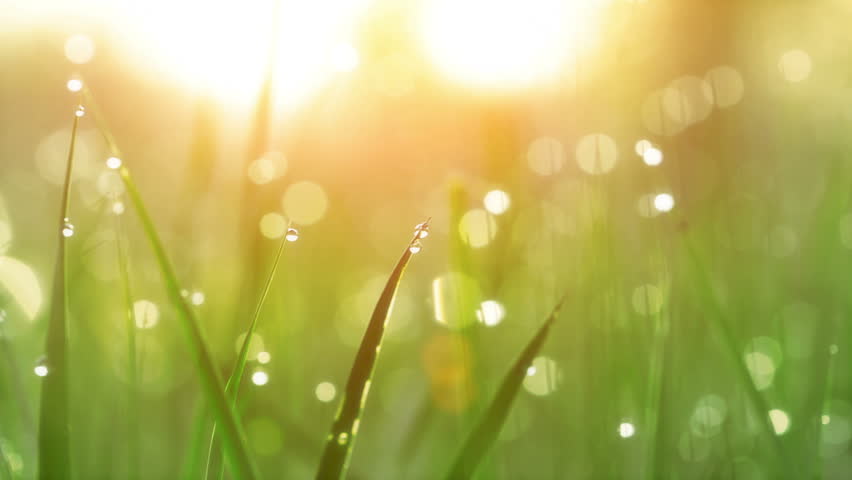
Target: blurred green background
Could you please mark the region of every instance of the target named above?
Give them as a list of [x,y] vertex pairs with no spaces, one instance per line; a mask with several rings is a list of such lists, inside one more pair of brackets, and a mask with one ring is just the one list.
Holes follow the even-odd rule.
[[[255,338],[241,408],[247,439],[266,478],[312,478],[358,343],[384,283],[416,224],[432,216],[433,230],[408,269],[393,311],[353,456],[349,478],[437,478],[443,476],[508,369],[563,292],[570,299],[515,403],[510,418],[476,478],[847,478],[852,468],[852,394],[848,371],[852,221],[848,133],[852,122],[849,21],[852,4],[846,0],[681,2],[670,0],[467,2],[365,0],[200,3],[0,0],[0,373],[0,475],[34,479],[40,383],[37,366],[43,355],[61,186],[77,95],[67,89],[68,79],[81,78],[97,100],[158,228],[224,377],[230,369],[284,226],[291,219],[302,235],[287,247]],[[81,118],[73,176],[68,256],[72,455],[75,478],[128,478],[126,432],[129,417],[141,422],[141,478],[179,478],[203,403],[194,369],[151,251],[116,173],[103,166],[109,152],[90,115]],[[127,411],[127,350],[115,236],[117,216],[125,238],[137,321],[139,411]],[[743,381],[750,379],[772,412],[755,411]],[[768,413],[782,451],[757,420]]]

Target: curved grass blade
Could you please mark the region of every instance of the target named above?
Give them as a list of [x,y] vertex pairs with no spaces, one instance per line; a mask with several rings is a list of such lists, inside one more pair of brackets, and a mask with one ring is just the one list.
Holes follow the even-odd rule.
[[78,107],[73,120],[61,200],[59,220],[55,231],[58,238],[58,248],[51,295],[51,308],[46,339],[45,354],[47,359],[48,373],[44,378],[41,394],[40,417],[38,442],[39,460],[38,474],[40,479],[70,479],[71,473],[68,375],[67,353],[68,344],[66,311],[67,307],[66,284],[66,238],[64,231],[69,209],[71,176],[78,126],[82,107]]
[[[257,303],[248,329],[243,340],[234,369],[228,379],[225,388],[226,396],[234,408],[236,408],[240,385],[247,363],[250,343],[256,329],[257,323],[276,274],[284,249],[291,231],[292,222],[288,222],[285,232],[280,241],[269,273]],[[217,426],[215,422],[211,432],[207,458],[207,466],[205,470],[204,478],[208,477],[216,434]],[[217,478],[223,478],[225,464],[221,464]]]
[[466,479],[471,478],[482,459],[496,439],[507,417],[513,402],[530,366],[547,338],[551,327],[555,321],[561,308],[565,301],[564,296],[554,308],[537,333],[524,349],[505,377],[495,397],[476,428],[471,434],[457,457],[455,462],[446,478],[453,480]]
[[[222,425],[223,432],[222,437],[226,460],[235,478],[248,480],[258,478],[256,466],[249,455],[244,436],[235,412],[225,397],[222,383],[204,339],[197,319],[192,309],[183,296],[176,275],[138,190],[126,166],[121,165],[118,170],[128,196],[141,221],[144,232],[154,252],[169,298],[177,310],[180,323],[186,332],[188,345],[195,364],[204,395],[208,402],[216,420]],[[120,152],[90,92],[84,88],[84,93],[93,113],[97,126],[114,156],[121,158]]]
[[366,401],[375,364],[381,345],[384,332],[400,281],[412,255],[421,249],[419,239],[425,237],[428,233],[430,219],[417,226],[412,238],[391,274],[375,307],[352,366],[338,412],[330,430],[315,479],[334,480],[341,478],[345,473],[358,430],[361,413]]
[[183,296],[175,273],[139,193],[126,167],[120,167],[120,173],[129,197],[141,220],[145,233],[149,240],[154,251],[169,296],[178,311],[181,322],[186,331],[191,352],[198,368],[199,379],[216,419],[223,429],[222,441],[226,459],[235,478],[246,479],[258,478],[256,467],[249,456],[244,437],[233,409],[226,399],[219,376],[205,342],[195,314]]

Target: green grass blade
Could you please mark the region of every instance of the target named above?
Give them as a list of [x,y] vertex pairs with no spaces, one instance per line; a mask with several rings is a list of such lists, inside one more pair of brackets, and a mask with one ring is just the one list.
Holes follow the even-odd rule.
[[204,341],[200,327],[193,311],[183,296],[176,276],[151,219],[127,168],[122,166],[120,170],[121,177],[126,188],[130,199],[141,220],[145,234],[150,242],[163,277],[169,298],[178,310],[180,320],[185,329],[191,353],[197,366],[202,388],[216,419],[223,431],[222,440],[225,457],[234,476],[241,479],[258,478],[256,468],[249,455],[243,435],[234,410],[226,399],[220,378],[216,370],[215,365]]
[[117,260],[123,293],[127,333],[128,378],[127,419],[127,466],[128,478],[139,478],[139,437],[137,359],[135,315],[129,277],[128,258],[122,237],[123,231],[120,215],[115,215],[115,232]]
[[[257,303],[247,331],[239,352],[235,367],[228,379],[225,387],[226,395],[234,408],[236,407],[241,382],[247,363],[250,343],[256,328],[260,314],[267,298],[279,266],[281,258],[291,230],[292,222],[289,222],[279,243],[272,266],[266,280]],[[209,472],[216,434],[217,425],[214,423],[211,433],[207,457],[207,465],[204,478],[207,478]],[[221,464],[217,478],[223,478],[225,464]]]
[[496,439],[506,419],[522,383],[527,374],[527,370],[540,350],[548,335],[551,327],[555,321],[565,300],[564,296],[554,308],[537,333],[524,349],[505,377],[495,397],[477,426],[468,438],[446,478],[454,480],[471,478],[482,459]]
[[[127,167],[123,165],[118,169],[129,198],[141,221],[144,233],[148,239],[154,252],[169,298],[178,311],[179,322],[184,327],[190,352],[197,367],[202,390],[216,421],[221,424],[223,448],[226,460],[234,477],[240,479],[251,479],[258,478],[257,469],[249,454],[241,427],[234,410],[226,398],[222,383],[205,342],[197,319],[191,307],[182,295],[179,283],[151,218]],[[110,150],[114,156],[121,158],[120,152],[91,93],[84,88],[84,95],[91,108],[95,122]]]
[[420,250],[419,240],[423,233],[428,231],[429,219],[416,228],[414,235],[392,272],[375,307],[352,366],[338,412],[330,430],[317,473],[315,478],[323,480],[333,480],[341,478],[345,474],[359,425],[361,412],[366,401],[375,364],[381,345],[384,332],[400,281],[413,253]]
[[39,461],[38,473],[40,479],[70,479],[71,475],[68,374],[67,352],[68,344],[66,311],[67,307],[66,286],[66,238],[63,233],[69,209],[71,177],[78,125],[80,117],[75,113],[72,126],[71,136],[62,193],[59,219],[55,232],[58,238],[58,245],[51,297],[50,315],[47,331],[45,351],[48,374],[44,377],[41,394],[39,433],[38,443]]

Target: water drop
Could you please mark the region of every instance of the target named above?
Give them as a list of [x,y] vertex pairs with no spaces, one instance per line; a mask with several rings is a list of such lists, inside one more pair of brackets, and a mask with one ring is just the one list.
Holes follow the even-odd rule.
[[415,226],[415,233],[418,234],[418,238],[423,239],[421,238],[426,238],[429,234],[429,226],[428,224],[424,222],[419,224]]
[[535,366],[529,366],[527,369],[526,374],[527,372],[527,376],[531,376],[535,375],[537,370]]
[[117,157],[112,156],[108,158],[107,158],[105,163],[108,168],[113,169],[117,169],[122,166],[122,161],[121,159]]
[[85,114],[85,107],[82,105],[78,105],[76,110],[75,112],[75,116],[78,117],[83,117]]
[[62,229],[62,234],[65,238],[70,237],[74,235],[74,225],[70,222],[68,218],[65,218],[64,221]]
[[348,443],[349,437],[348,433],[344,432],[343,432],[338,435],[337,440],[337,441],[339,445],[345,445]]
[[47,361],[45,356],[41,356],[36,362],[36,366],[34,368],[34,372],[37,376],[41,377],[45,377],[48,373]]
[[286,235],[286,240],[290,242],[294,242],[298,240],[299,238],[299,233],[297,229],[293,228],[288,228]]
[[115,201],[112,206],[112,212],[116,215],[120,215],[124,213],[125,209],[123,202],[119,201]]
[[422,249],[422,244],[418,241],[420,240],[416,240],[409,248],[410,252],[413,254],[419,253]]
[[624,422],[619,425],[618,434],[623,438],[628,438],[632,437],[635,433],[635,427],[632,423],[628,422]]

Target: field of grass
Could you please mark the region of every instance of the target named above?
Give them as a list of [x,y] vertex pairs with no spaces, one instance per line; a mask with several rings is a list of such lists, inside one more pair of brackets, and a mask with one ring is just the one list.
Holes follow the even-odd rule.
[[430,64],[402,25],[410,10],[379,1],[353,41],[361,55],[356,67],[332,77],[296,107],[281,106],[283,68],[270,60],[248,102],[179,83],[109,43],[110,33],[88,29],[98,48],[92,62],[76,62],[66,40],[85,20],[21,25],[0,19],[0,59],[10,68],[0,76],[0,466],[0,479],[552,479],[844,479],[852,473],[852,381],[849,376],[852,260],[852,100],[847,1],[746,1],[697,6],[671,0],[612,1],[602,11],[597,41],[541,83],[503,90],[460,84]]

